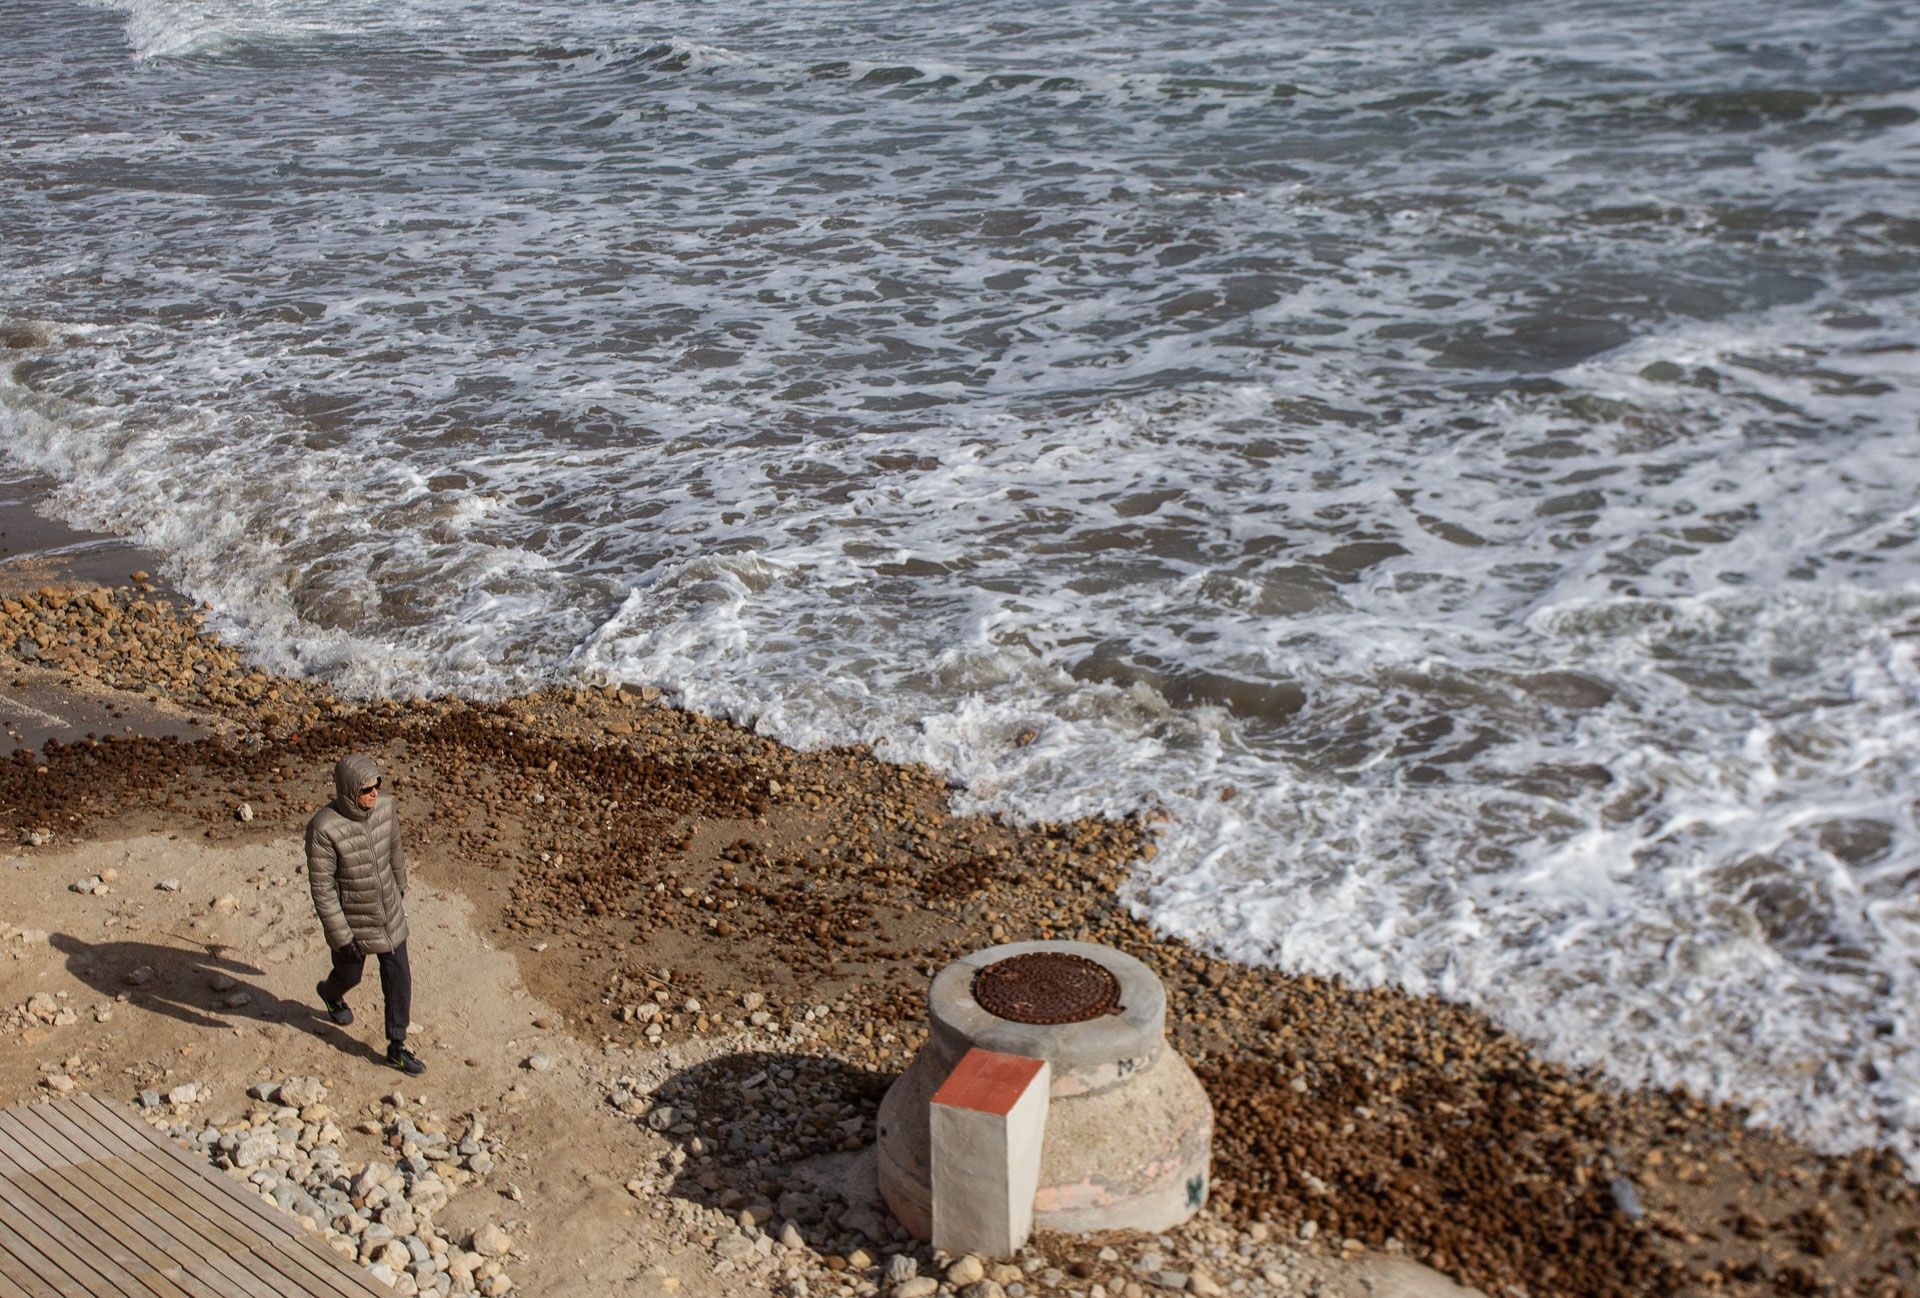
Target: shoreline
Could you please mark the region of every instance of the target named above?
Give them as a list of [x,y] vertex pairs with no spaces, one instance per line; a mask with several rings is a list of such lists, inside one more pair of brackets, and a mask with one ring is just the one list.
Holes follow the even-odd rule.
[[948,783],[932,770],[883,763],[858,746],[801,753],[728,723],[674,710],[646,688],[554,688],[491,703],[443,699],[349,703],[308,682],[269,677],[214,641],[159,591],[93,587],[23,590],[0,563],[0,696],[70,723],[16,729],[15,743],[37,735],[38,758],[0,762],[0,801],[14,833],[50,832],[56,845],[188,829],[212,841],[296,833],[322,797],[333,756],[350,746],[372,752],[392,774],[420,875],[465,897],[486,940],[512,952],[529,993],[557,1009],[582,1048],[648,1054],[690,1047],[720,1030],[718,1007],[761,995],[766,1026],[817,1027],[822,1047],[861,1076],[890,1077],[918,1043],[927,973],[986,941],[1062,935],[1109,943],[1145,959],[1167,982],[1173,1042],[1195,1066],[1216,1104],[1214,1222],[1335,1254],[1402,1254],[1493,1293],[1628,1295],[1653,1292],[1920,1294],[1920,1197],[1891,1154],[1824,1156],[1747,1124],[1743,1113],[1677,1093],[1623,1091],[1600,1077],[1546,1062],[1475,1012],[1437,1000],[1216,961],[1139,923],[1115,894],[1152,839],[1147,818],[1014,825],[950,812]]

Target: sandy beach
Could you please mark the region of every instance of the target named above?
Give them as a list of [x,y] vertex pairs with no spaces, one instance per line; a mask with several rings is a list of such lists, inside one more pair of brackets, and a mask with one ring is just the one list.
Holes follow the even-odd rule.
[[[1445,1293],[1443,1277],[1498,1295],[1920,1295],[1920,1194],[1890,1154],[1820,1155],[1683,1093],[1632,1093],[1547,1062],[1473,1012],[1443,1002],[1225,963],[1145,928],[1125,903],[1128,866],[1154,850],[1155,817],[1022,825],[953,814],[945,780],[850,748],[798,753],[737,726],[677,710],[654,689],[580,686],[502,700],[348,700],[255,670],[151,583],[102,587],[16,568],[0,606],[0,708],[17,752],[0,766],[0,1106],[81,1088],[124,1102],[153,1091],[152,1120],[186,1132],[275,1110],[246,1089],[290,1077],[320,1078],[348,1165],[391,1152],[397,1114],[456,1133],[480,1115],[495,1154],[435,1211],[434,1228],[459,1249],[488,1223],[512,1238],[485,1282],[540,1295],[951,1292],[947,1263],[898,1231],[872,1197],[873,1109],[918,1043],[928,975],[986,942],[1058,935],[1110,944],[1146,960],[1167,982],[1175,1043],[1201,1075],[1218,1112],[1213,1202],[1189,1228],[1150,1241],[1037,1238],[1011,1268],[957,1277],[1005,1293],[1132,1297],[1165,1289],[1256,1294]],[[349,749],[380,761],[408,832],[420,1080],[378,1068],[372,982],[358,993],[359,1024],[338,1030],[316,1016],[311,989],[325,958],[300,871],[299,834]]]

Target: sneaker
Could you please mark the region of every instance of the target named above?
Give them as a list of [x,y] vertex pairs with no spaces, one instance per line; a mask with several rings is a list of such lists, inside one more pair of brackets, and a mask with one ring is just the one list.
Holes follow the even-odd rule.
[[409,1076],[418,1076],[426,1072],[426,1065],[412,1052],[403,1045],[390,1045],[384,1060],[385,1065]]
[[353,1024],[354,1016],[349,1007],[343,1002],[328,999],[324,992],[324,983],[316,984],[316,994],[322,1002],[326,1016],[333,1024],[347,1026]]

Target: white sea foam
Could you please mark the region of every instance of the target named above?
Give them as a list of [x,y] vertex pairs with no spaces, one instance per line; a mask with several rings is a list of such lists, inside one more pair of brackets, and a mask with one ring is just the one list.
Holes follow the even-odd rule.
[[356,31],[380,12],[376,6],[351,0],[339,0],[323,5],[304,0],[85,0],[89,5],[125,14],[125,39],[136,60],[212,54],[229,47],[272,42],[285,42]]

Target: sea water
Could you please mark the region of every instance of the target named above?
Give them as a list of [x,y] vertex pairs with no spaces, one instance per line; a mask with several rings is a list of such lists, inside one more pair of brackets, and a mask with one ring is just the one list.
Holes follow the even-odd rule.
[[56,480],[51,510],[165,553],[166,575],[265,663],[356,691],[500,693],[556,679],[638,680],[801,745],[864,740],[952,773],[970,805],[1033,818],[1164,810],[1162,849],[1128,892],[1161,926],[1235,957],[1465,1000],[1564,1059],[1735,1100],[1823,1147],[1920,1147],[1920,16],[1903,2],[1391,0],[1283,6],[1216,0],[937,4],[892,0],[516,3],[505,0],[0,0],[0,432],[14,467]]

